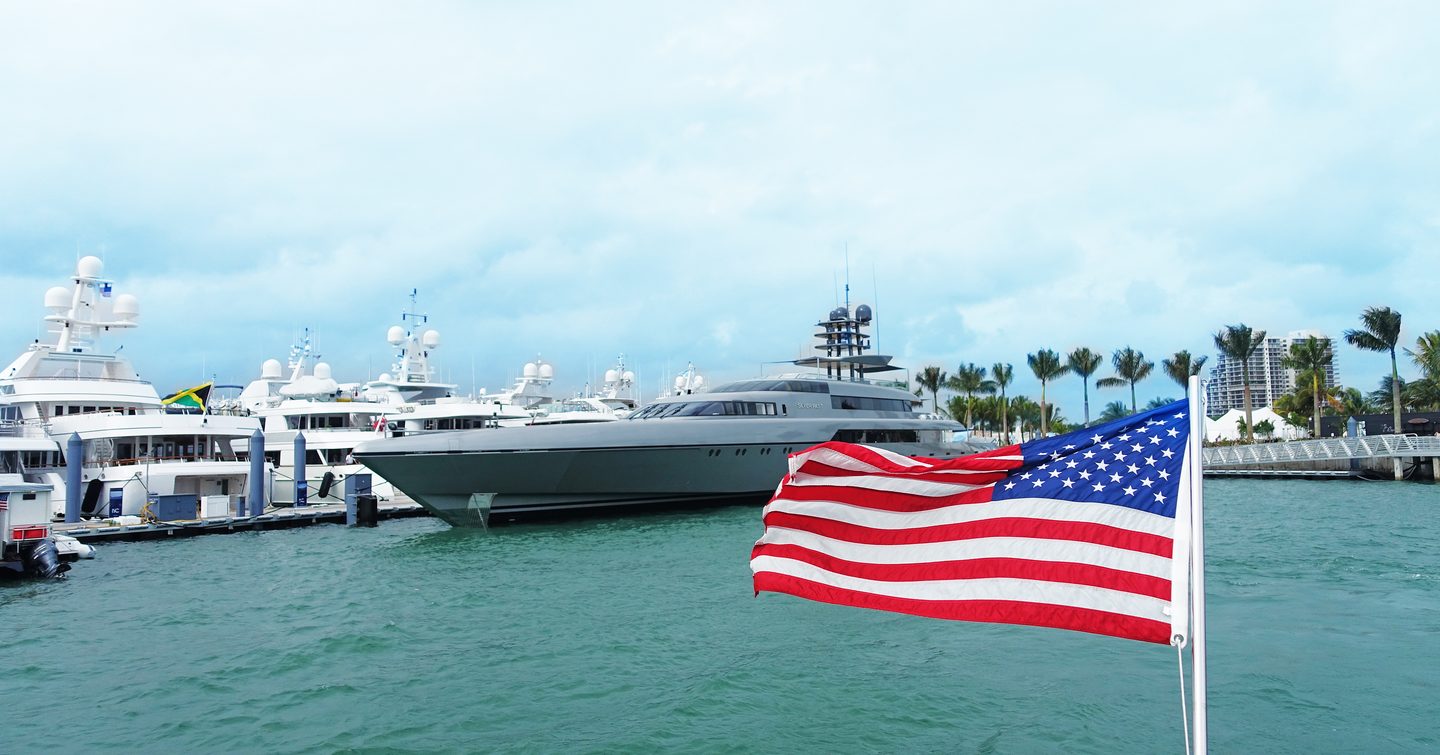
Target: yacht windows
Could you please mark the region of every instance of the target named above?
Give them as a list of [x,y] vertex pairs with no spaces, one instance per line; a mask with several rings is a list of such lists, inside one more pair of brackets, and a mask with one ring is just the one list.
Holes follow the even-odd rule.
[[21,462],[26,469],[44,469],[64,466],[63,458],[59,451],[24,451],[21,455]]
[[843,429],[836,432],[832,440],[850,443],[917,443],[919,434],[917,430],[909,429]]
[[823,381],[811,380],[783,379],[785,380],[759,380],[741,381],[723,385],[713,390],[712,393],[721,393],[755,391],[771,391],[829,393],[829,384]]
[[839,410],[866,410],[875,411],[910,412],[911,406],[909,400],[899,399],[890,399],[854,396],[844,396],[832,395],[832,408]]
[[703,401],[699,402],[680,402],[652,405],[631,416],[630,419],[645,419],[675,416],[774,416],[778,414],[777,404],[773,402],[735,401]]

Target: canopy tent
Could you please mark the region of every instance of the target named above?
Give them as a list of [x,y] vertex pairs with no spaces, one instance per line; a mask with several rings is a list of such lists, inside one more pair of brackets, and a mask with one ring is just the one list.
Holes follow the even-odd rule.
[[[1205,419],[1205,436],[1208,441],[1231,441],[1245,439],[1245,434],[1240,429],[1240,424],[1244,419],[1244,411],[1240,409],[1231,409],[1218,419]],[[1265,407],[1251,410],[1252,422],[1257,425],[1267,420],[1273,424],[1274,430],[1269,438],[1292,440],[1309,437],[1307,428],[1293,426],[1269,407]],[[1265,437],[1256,432],[1257,440]]]

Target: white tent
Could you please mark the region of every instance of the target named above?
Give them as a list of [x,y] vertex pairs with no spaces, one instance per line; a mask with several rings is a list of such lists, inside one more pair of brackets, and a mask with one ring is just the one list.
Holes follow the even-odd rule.
[[[1245,435],[1239,428],[1244,418],[1244,411],[1240,409],[1232,409],[1214,421],[1206,417],[1205,424],[1205,436],[1208,441],[1231,441],[1244,439]],[[1279,439],[1290,440],[1309,437],[1307,429],[1292,425],[1267,406],[1251,410],[1252,420],[1257,425],[1267,420],[1271,422],[1275,429],[1270,437]],[[1263,439],[1257,434],[1257,439]]]

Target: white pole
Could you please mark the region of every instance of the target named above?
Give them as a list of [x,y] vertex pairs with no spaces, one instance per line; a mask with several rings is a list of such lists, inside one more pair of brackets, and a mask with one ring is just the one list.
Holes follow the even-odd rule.
[[1190,567],[1191,573],[1191,631],[1193,719],[1193,752],[1202,755],[1208,752],[1208,742],[1206,704],[1206,655],[1203,508],[1203,427],[1204,419],[1199,376],[1190,376],[1188,390],[1191,459],[1190,494],[1192,510],[1190,523],[1191,531]]

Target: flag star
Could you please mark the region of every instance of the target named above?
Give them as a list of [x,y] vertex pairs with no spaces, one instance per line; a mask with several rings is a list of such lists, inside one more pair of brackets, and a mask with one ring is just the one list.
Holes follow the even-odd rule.
[[1088,459],[1093,458],[1096,454],[1092,451],[1087,451],[1083,454],[1083,458]]
[[1109,450],[1113,445],[1108,442],[1103,443],[1099,445],[1102,450]]
[[1167,429],[1167,434],[1171,437],[1176,437],[1179,431],[1174,428]]
[[1057,469],[1049,472],[1050,477],[1055,478],[1060,476],[1061,471]]
[[1153,481],[1147,477],[1140,480],[1140,483],[1145,487],[1150,487],[1153,485]]
[[1006,484],[1004,489],[1008,491],[1012,489],[1017,485],[1013,481]]
[[1066,467],[1071,469],[1075,468],[1079,463],[1072,459],[1067,461]]
[[1116,451],[1113,458],[1117,461],[1124,461],[1126,457],[1123,451]]
[[1149,425],[1152,423],[1147,423],[1147,425],[1141,427],[1136,430],[1137,433],[1147,433],[1150,429]]
[[1072,444],[1068,444],[1063,447],[1063,450],[1074,450],[1078,447]]
[[1133,496],[1137,491],[1135,488],[1127,486],[1127,487],[1123,488],[1123,492],[1127,495]]
[[1185,413],[1181,412],[1174,415],[1175,420],[1176,419],[1182,419],[1186,416]]
[[1103,492],[1105,488],[1102,483],[1096,482],[1092,486],[1096,492]]
[[1168,471],[1161,469],[1157,473],[1160,478],[1164,480],[1168,480],[1170,475],[1169,475]]
[[1103,439],[1102,435],[1097,434],[1091,437],[1092,443],[1100,443]]
[[1152,444],[1161,444],[1161,438],[1157,435],[1152,437],[1151,435],[1150,440]]
[[1167,421],[1162,419],[1156,419],[1158,420],[1154,420],[1154,424],[1159,425],[1163,425],[1167,424]]
[[1142,452],[1143,448],[1141,444],[1137,442],[1131,446],[1132,451],[1137,452]]
[[1082,479],[1089,480],[1090,478],[1090,471],[1082,469],[1078,474]]
[[1033,481],[1032,485],[1037,488],[1042,487],[1045,481],[1042,479],[1037,479]]
[[1050,458],[1052,461],[1061,458],[1062,454],[1058,452],[1054,452],[1050,454]]
[[1171,449],[1167,448],[1162,449],[1162,454],[1167,460],[1173,457],[1174,453]]
[[1029,479],[1031,475],[1031,473],[1030,472],[1026,472],[1021,475],[1020,474],[1020,479]]
[[1123,477],[1118,473],[1113,473],[1110,477],[1111,481],[1117,483],[1121,482]]
[[1157,460],[1153,456],[1145,457],[1145,463],[1150,466],[1154,466]]
[[1132,464],[1128,465],[1127,469],[1130,474],[1138,474],[1139,470],[1138,466],[1132,463]]
[[1049,465],[1049,462],[1045,462],[1047,463],[1042,464],[1037,467],[1038,470],[1043,470],[1048,469]]
[[1157,492],[1153,495],[1155,495],[1155,500],[1160,503],[1164,503],[1166,498],[1163,492]]
[[1102,471],[1108,471],[1108,463],[1102,460],[1096,464],[1097,468]]
[[1069,477],[1061,481],[1064,488],[1073,488],[1074,482]]
[[1117,440],[1124,442],[1129,441],[1131,438],[1129,434],[1124,434],[1119,436],[1118,436]]

